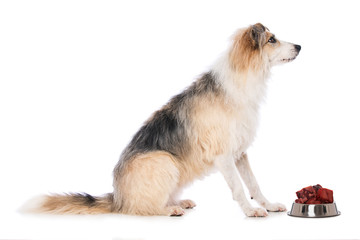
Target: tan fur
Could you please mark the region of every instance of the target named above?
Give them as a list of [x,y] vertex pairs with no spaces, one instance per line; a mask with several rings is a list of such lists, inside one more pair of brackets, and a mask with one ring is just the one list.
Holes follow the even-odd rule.
[[103,214],[112,212],[111,207],[111,195],[104,196],[98,198],[97,204],[91,207],[84,205],[82,201],[77,200],[73,195],[69,194],[62,195],[58,194],[54,195],[46,196],[43,200],[42,207],[40,212],[60,213],[77,214]]
[[173,215],[172,209],[168,208],[167,204],[172,193],[176,191],[176,187],[179,181],[179,171],[175,164],[176,160],[172,155],[166,152],[162,152],[158,151],[140,155],[131,161],[124,167],[123,172],[119,180],[119,185],[122,185],[120,195],[122,208],[120,210],[121,213],[136,215]]
[[[213,99],[203,98],[197,102],[196,106],[193,111],[193,122],[196,135],[194,138],[197,142],[194,142],[194,150],[201,151],[198,153],[204,161],[212,162],[215,156],[223,154],[227,149],[229,145],[230,135],[228,127],[226,125],[230,123],[232,118],[232,114],[230,110],[226,105],[225,100],[221,97],[218,96]],[[224,125],[218,123],[224,123],[228,123]]]
[[[122,200],[120,212],[128,214],[147,215],[172,215],[168,208],[172,204],[176,204],[181,205],[181,201],[175,202],[176,196],[183,188],[195,179],[205,175],[214,167],[213,162],[216,156],[228,150],[230,134],[225,124],[223,129],[218,127],[224,122],[229,123],[231,118],[231,111],[226,108],[223,96],[218,96],[210,95],[195,100],[193,109],[191,114],[192,116],[193,132],[191,136],[193,140],[187,156],[183,156],[181,160],[170,154],[165,152],[153,152],[138,156],[127,164],[121,177],[119,183],[119,188],[122,190],[119,196]],[[212,108],[208,108],[209,104],[211,104]],[[145,184],[147,183],[157,183],[155,184]]]
[[[273,55],[273,54],[276,49],[276,48],[280,47],[281,44],[280,41],[275,42],[277,43],[272,44],[268,44],[264,45],[263,50],[264,51],[269,55]],[[266,40],[270,39],[270,37],[275,37],[274,34],[270,33],[271,32],[266,32]]]
[[250,36],[251,32],[251,29],[241,30],[234,36],[233,43],[232,49],[230,52],[229,60],[230,58],[230,63],[233,69],[238,72],[242,72],[250,70],[254,70],[255,71],[262,67],[263,60],[262,62],[261,48],[256,48],[253,41]]

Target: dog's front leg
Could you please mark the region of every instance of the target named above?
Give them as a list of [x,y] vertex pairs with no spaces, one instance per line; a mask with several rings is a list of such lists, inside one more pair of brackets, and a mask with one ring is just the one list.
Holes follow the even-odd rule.
[[247,154],[243,153],[238,161],[236,161],[236,165],[245,184],[249,190],[251,197],[258,202],[258,203],[269,211],[284,211],[287,209],[286,208],[283,204],[279,203],[270,203],[263,195],[261,191],[254,175],[250,167]]
[[233,199],[238,202],[240,206],[246,215],[252,217],[264,217],[268,215],[266,210],[262,208],[256,208],[252,207],[248,200],[246,199],[240,178],[234,160],[233,156],[218,156],[215,161],[215,165],[217,168],[223,175],[232,192]]

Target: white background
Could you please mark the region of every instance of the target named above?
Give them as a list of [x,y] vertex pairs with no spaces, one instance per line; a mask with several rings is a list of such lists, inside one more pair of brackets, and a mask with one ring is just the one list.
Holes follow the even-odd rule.
[[[360,231],[358,227],[359,173],[360,96],[359,61],[360,18],[356,1],[110,1],[0,1],[0,239],[254,239],[360,239]],[[334,218],[320,219],[291,218],[284,213],[273,213],[263,219],[247,218],[232,199],[231,193],[221,175],[215,174],[196,182],[184,192],[184,197],[193,199],[199,205],[181,218],[157,217],[139,217],[119,215],[87,216],[55,216],[21,215],[16,211],[25,201],[34,196],[51,192],[87,192],[95,196],[112,191],[112,170],[121,152],[136,131],[151,113],[167,102],[170,97],[180,92],[209,67],[227,46],[229,37],[236,29],[259,22],[263,23],[279,38],[303,46],[299,56],[294,62],[273,69],[266,101],[262,108],[260,126],[256,140],[249,151],[250,161],[264,194],[271,200],[284,203],[289,209],[298,189],[317,183],[334,190],[334,196],[342,215]]]

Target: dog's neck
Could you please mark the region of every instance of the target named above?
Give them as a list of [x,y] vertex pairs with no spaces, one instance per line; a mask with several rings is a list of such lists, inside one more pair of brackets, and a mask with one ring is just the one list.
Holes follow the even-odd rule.
[[231,102],[237,106],[249,106],[257,108],[264,98],[266,93],[267,81],[269,77],[270,73],[270,67],[265,63],[263,68],[255,71],[255,70],[248,69],[247,71],[241,72],[235,72],[233,68],[230,66],[227,54],[222,55],[213,66],[212,70],[219,84],[224,90],[226,93],[229,103]]

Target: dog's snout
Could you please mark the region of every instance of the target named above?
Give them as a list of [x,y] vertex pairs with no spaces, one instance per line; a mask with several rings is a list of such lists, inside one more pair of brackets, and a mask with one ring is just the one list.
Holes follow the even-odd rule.
[[294,45],[294,46],[298,53],[299,51],[300,53],[301,47],[300,45]]

